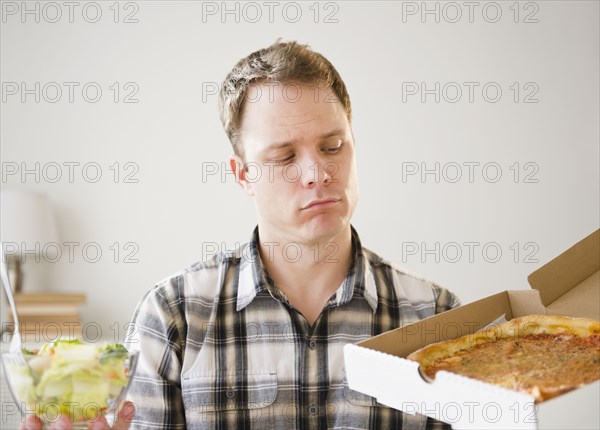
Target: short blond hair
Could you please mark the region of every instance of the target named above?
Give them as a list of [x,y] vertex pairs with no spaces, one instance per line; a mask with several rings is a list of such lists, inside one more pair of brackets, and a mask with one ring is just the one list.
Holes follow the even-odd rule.
[[221,87],[219,97],[219,108],[221,122],[236,154],[243,157],[239,142],[241,125],[248,89],[254,84],[264,82],[285,84],[290,83],[312,84],[323,85],[330,88],[341,103],[345,111],[349,123],[351,123],[351,102],[345,84],[332,64],[321,54],[311,50],[309,46],[300,44],[295,41],[283,42],[279,38],[269,47],[256,51],[241,59],[228,74]]

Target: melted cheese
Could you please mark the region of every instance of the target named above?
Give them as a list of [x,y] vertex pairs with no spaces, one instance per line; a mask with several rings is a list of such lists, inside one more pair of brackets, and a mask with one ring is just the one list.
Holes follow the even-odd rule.
[[454,356],[435,360],[424,372],[432,379],[437,371],[445,370],[508,388],[527,392],[535,396],[538,401],[545,400],[580,386],[600,379],[600,336],[591,336],[583,338],[566,334],[555,335],[545,334],[536,334],[518,338],[507,338],[478,345],[473,348],[459,351]]

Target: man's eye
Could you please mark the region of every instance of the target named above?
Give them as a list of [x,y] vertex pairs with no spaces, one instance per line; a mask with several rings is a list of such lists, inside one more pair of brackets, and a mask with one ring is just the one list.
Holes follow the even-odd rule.
[[290,154],[290,155],[280,158],[273,160],[273,163],[280,165],[282,164],[286,164],[292,161],[294,157],[293,154]]
[[343,145],[343,141],[339,141],[336,145],[323,148],[323,151],[327,153],[336,153],[340,151]]

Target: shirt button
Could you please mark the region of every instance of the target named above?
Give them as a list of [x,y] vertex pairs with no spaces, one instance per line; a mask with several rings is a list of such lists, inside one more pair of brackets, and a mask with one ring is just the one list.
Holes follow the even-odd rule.
[[228,389],[225,394],[228,399],[233,399],[235,396],[235,391],[232,389]]
[[316,405],[311,405],[308,410],[309,410],[309,413],[313,415],[317,413],[318,410]]
[[308,345],[310,349],[314,349],[316,346],[316,341],[312,340],[310,340],[308,344]]

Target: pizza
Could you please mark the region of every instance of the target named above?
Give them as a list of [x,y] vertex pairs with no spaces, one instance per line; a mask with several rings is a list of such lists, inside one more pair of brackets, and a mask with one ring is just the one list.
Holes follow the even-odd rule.
[[600,323],[592,319],[545,315],[532,315],[513,319],[491,328],[451,340],[431,344],[412,353],[406,358],[419,362],[421,371],[427,377],[433,379],[438,371],[445,370],[490,383],[531,394],[538,403],[594,381],[600,379]]

